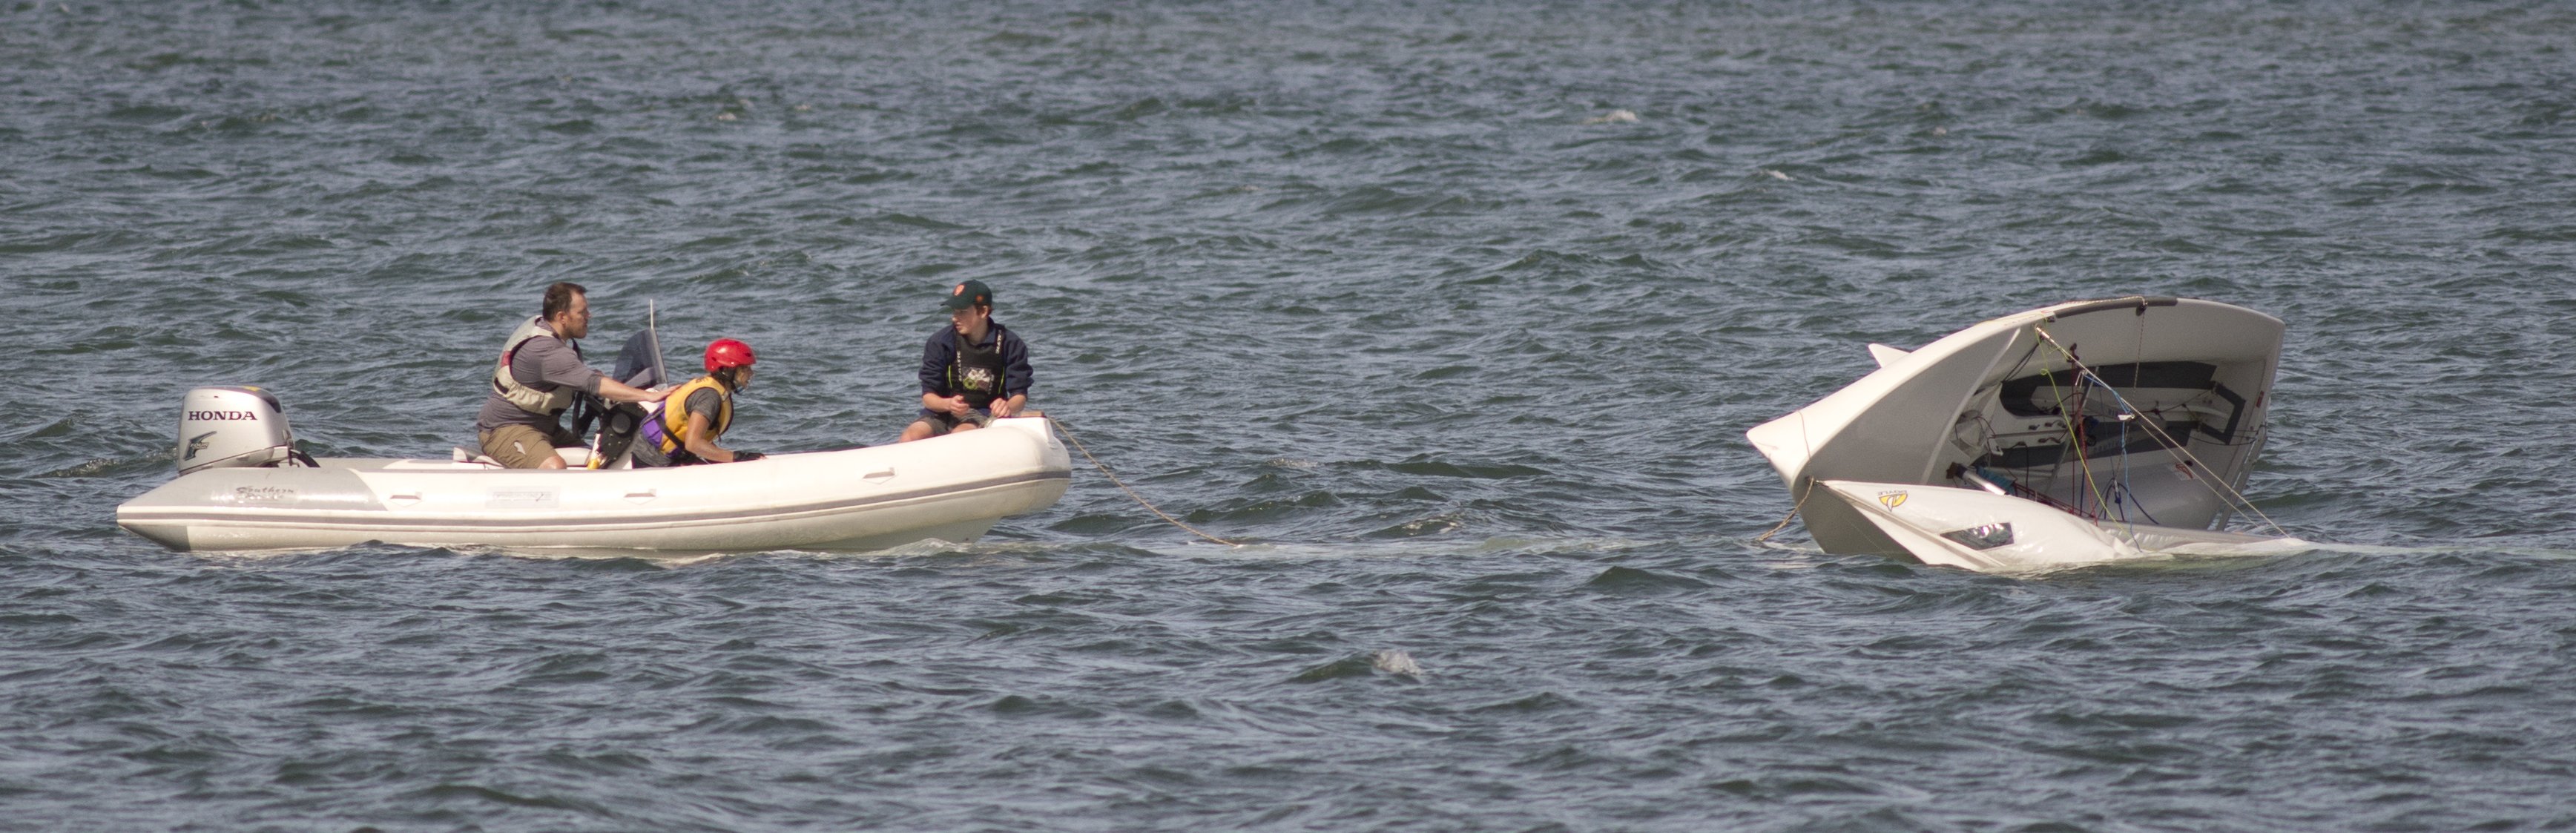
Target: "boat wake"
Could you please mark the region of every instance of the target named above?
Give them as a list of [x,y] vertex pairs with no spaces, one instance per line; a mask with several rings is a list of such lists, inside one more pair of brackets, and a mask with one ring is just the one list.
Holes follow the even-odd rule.
[[2155,549],[2145,549],[2145,553],[2182,557],[2266,557],[2298,554],[2328,547],[2296,537],[2280,537],[2249,541],[2215,542],[2195,542]]

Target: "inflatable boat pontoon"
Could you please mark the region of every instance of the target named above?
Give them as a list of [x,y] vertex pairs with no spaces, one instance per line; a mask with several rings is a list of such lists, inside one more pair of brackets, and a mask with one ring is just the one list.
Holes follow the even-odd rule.
[[587,468],[587,449],[563,449],[569,469],[511,470],[456,454],[448,459],[309,458],[296,453],[274,396],[254,387],[192,390],[181,421],[181,476],[117,507],[119,526],[177,550],[251,550],[337,547],[372,542],[427,546],[606,549],[687,552],[881,549],[921,540],[972,541],[1004,517],[1044,509],[1061,497],[1069,482],[1069,457],[1044,418],[997,419],[989,428],[899,445],[774,455],[748,462],[668,468]]

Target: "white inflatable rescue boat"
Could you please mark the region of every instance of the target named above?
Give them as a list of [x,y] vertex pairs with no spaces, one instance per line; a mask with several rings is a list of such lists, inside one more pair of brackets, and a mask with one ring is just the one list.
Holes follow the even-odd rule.
[[996,419],[989,428],[896,445],[773,455],[747,462],[667,468],[590,468],[587,449],[563,449],[567,470],[511,470],[458,453],[444,459],[312,458],[297,452],[276,397],[256,387],[207,387],[189,392],[181,419],[179,477],[117,507],[119,526],[173,549],[226,551],[339,547],[371,542],[411,545],[638,550],[700,553],[779,550],[872,550],[928,539],[971,542],[1004,517],[1044,509],[1060,498],[1069,484],[1070,458],[1044,418]]

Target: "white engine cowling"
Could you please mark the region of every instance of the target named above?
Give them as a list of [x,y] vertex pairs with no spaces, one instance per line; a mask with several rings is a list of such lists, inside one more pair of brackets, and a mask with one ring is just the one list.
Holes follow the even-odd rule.
[[295,457],[293,438],[279,401],[266,390],[248,386],[216,386],[194,388],[185,395],[178,437],[178,467],[181,475],[208,468],[272,466]]

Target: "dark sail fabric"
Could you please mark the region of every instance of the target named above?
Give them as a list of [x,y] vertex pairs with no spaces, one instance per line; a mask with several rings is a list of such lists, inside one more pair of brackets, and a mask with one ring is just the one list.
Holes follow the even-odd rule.
[[660,368],[666,366],[658,358],[653,332],[640,330],[625,342],[615,362],[612,377],[631,386],[642,388],[654,387],[666,383],[658,374]]

